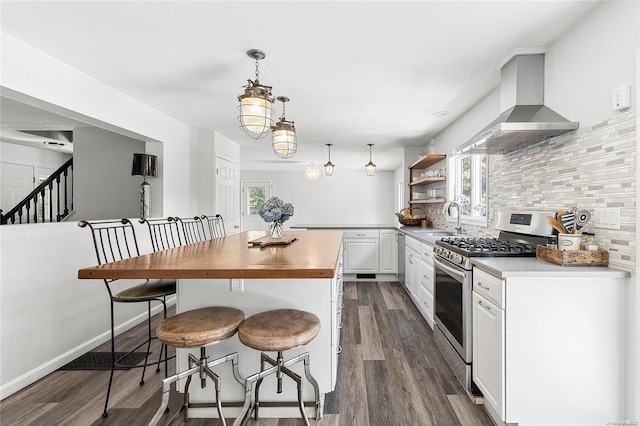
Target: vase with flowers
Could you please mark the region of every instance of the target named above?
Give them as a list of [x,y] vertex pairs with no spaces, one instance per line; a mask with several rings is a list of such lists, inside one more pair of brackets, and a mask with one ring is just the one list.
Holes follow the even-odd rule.
[[282,223],[289,219],[294,213],[294,208],[292,204],[283,202],[280,198],[275,196],[270,198],[260,207],[259,212],[260,217],[267,223],[272,223],[271,228],[271,235],[273,239],[281,238],[283,230],[282,227]]

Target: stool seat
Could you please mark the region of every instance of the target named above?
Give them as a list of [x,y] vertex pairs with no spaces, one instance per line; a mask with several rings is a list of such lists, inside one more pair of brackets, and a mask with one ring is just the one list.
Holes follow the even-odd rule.
[[237,332],[239,325],[244,321],[244,313],[240,310],[229,307],[216,306],[187,311],[176,315],[162,322],[157,329],[157,336],[159,340],[168,345],[181,348],[202,347],[215,342],[223,340],[232,336]]
[[244,320],[238,329],[238,335],[240,340],[244,345],[260,351],[283,351],[305,345],[314,339],[320,331],[320,320],[316,315],[303,311],[291,309],[280,309],[255,314]]

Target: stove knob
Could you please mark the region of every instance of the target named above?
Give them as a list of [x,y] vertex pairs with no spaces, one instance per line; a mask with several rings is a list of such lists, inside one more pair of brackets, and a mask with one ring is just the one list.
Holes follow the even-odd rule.
[[458,264],[462,264],[463,262],[462,256],[459,254],[454,254],[453,253],[452,258],[453,263]]

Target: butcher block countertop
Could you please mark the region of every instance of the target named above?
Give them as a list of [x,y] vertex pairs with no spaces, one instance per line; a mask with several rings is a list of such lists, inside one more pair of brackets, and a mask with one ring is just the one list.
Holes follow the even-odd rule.
[[264,236],[268,233],[261,231],[252,231],[229,235],[225,237],[140,256],[107,264],[80,269],[77,277],[81,279],[136,279],[189,278],[193,279],[212,278],[330,278],[334,277],[338,262],[342,239],[342,231],[330,230],[310,230],[308,231],[287,231],[283,235],[293,235],[297,239],[286,245],[274,245],[265,247],[251,246],[248,242]]

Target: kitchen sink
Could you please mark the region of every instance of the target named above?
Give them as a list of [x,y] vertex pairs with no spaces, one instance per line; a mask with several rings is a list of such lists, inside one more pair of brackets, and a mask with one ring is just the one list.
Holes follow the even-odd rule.
[[452,232],[440,231],[414,231],[415,233],[420,234],[424,234],[432,236],[450,236],[454,234]]

